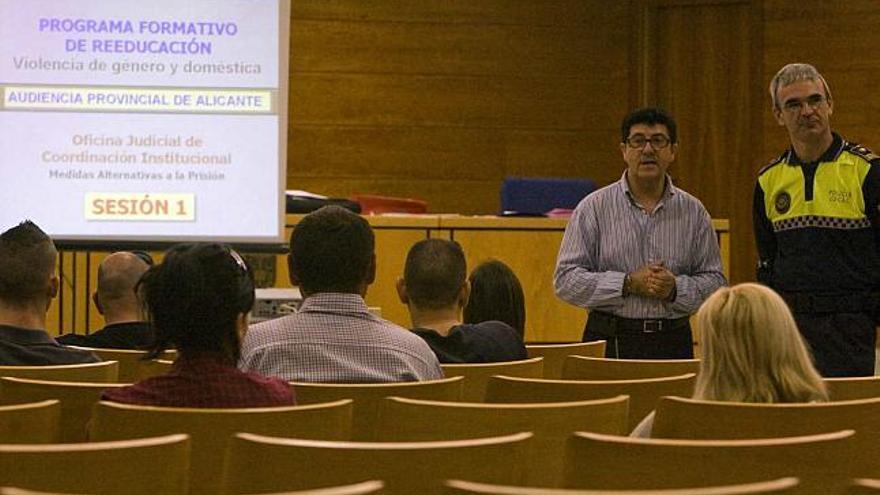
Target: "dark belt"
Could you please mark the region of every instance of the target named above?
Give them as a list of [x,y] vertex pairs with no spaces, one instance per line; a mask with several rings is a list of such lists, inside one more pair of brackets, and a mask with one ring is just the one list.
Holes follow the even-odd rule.
[[866,292],[843,295],[830,295],[796,292],[781,292],[780,294],[792,311],[796,313],[861,313],[874,314],[877,310],[880,299],[880,293]]
[[621,317],[607,313],[596,311],[590,311],[588,318],[588,326],[593,330],[613,335],[620,333],[646,333],[669,332],[681,329],[689,326],[689,317],[684,317],[672,319],[634,319]]

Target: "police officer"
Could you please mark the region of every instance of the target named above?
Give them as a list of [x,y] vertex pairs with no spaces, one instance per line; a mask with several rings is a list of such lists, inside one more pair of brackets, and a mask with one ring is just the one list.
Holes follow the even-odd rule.
[[769,89],[774,117],[788,132],[792,147],[760,171],[754,193],[753,218],[759,256],[758,279],[778,291],[791,307],[801,332],[812,349],[817,367],[824,376],[861,376],[874,374],[876,332],[874,319],[880,280],[880,212],[880,159],[865,148],[845,140],[831,130],[830,119],[834,108],[829,85],[813,66],[806,64],[788,64],[772,78]]

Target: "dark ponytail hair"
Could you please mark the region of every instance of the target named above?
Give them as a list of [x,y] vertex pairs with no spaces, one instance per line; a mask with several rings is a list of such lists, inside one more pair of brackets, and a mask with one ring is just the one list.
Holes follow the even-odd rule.
[[155,333],[155,340],[147,359],[157,358],[164,350],[174,347],[182,354],[207,351],[223,353],[231,363],[236,363],[240,355],[240,344],[236,324],[238,316],[250,312],[254,303],[254,283],[251,271],[241,256],[229,247],[221,244],[179,244],[167,251],[161,264],[152,266],[142,277],[136,289],[143,302]]

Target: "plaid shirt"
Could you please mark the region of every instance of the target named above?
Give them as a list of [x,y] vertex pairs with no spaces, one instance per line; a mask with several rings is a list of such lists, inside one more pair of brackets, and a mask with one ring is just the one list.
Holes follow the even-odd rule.
[[437,359],[431,349],[422,339],[403,328],[370,313],[362,297],[356,294],[334,293],[319,293],[306,298],[298,313],[256,324],[248,331],[243,344],[239,368],[294,381],[333,383],[356,383],[414,381],[441,379],[443,375]]
[[217,354],[204,353],[193,356],[180,355],[169,373],[144,380],[131,386],[104,390],[102,400],[133,404],[170,407],[225,408],[287,406],[295,404],[294,396],[289,384],[281,380],[261,376],[255,373],[245,373],[226,363],[224,358]]

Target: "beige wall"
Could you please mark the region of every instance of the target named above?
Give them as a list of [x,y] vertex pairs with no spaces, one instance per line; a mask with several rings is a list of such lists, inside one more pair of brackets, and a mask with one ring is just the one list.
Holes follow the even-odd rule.
[[506,175],[590,177],[605,185],[619,177],[622,167],[617,148],[619,121],[628,110],[640,104],[659,104],[672,108],[682,124],[682,148],[673,175],[704,202],[714,218],[730,218],[732,280],[752,279],[754,259],[750,218],[752,182],[758,169],[786,146],[786,134],[771,119],[765,89],[775,71],[789,61],[813,62],[827,77],[835,94],[834,126],[848,138],[878,148],[880,54],[871,43],[880,24],[880,7],[875,0],[630,0],[445,0],[294,0],[292,18],[288,186],[335,196],[368,193],[426,198],[431,212],[496,213],[501,179]]

